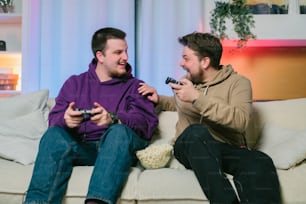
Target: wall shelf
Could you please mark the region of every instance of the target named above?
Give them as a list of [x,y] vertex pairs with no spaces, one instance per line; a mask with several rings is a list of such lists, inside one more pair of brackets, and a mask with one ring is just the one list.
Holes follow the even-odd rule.
[[14,6],[13,13],[0,13],[0,40],[5,41],[6,45],[6,51],[0,51],[0,72],[1,72],[7,69],[11,70],[13,74],[18,74],[19,78],[17,83],[16,90],[0,90],[0,97],[4,97],[19,94],[21,90],[22,55],[21,44],[22,46],[22,8],[23,0],[14,0]]
[[0,13],[0,24],[21,24],[22,17],[21,14],[11,13],[5,14],[7,13]]
[[[306,18],[306,14],[300,14],[299,9],[299,0],[288,0],[289,8],[288,14],[253,14],[255,22],[255,27],[251,29],[252,33],[256,35],[256,39],[260,46],[266,43],[271,40],[275,40],[271,46],[277,46],[278,42],[282,46],[305,46],[305,42],[302,41],[306,39],[306,31],[305,26]],[[226,19],[226,32],[230,39],[238,39],[237,35],[234,31],[233,26],[231,20]],[[205,4],[207,7],[207,13],[210,13],[214,8],[214,4]],[[250,46],[253,46],[253,42],[249,42]],[[286,42],[288,40],[293,40],[291,41]],[[230,1],[232,0],[225,0]]]
[[257,37],[257,39],[289,39],[293,40],[298,39],[306,39],[306,31],[305,29],[306,15],[300,14],[296,14],[280,15],[274,14],[276,15],[254,15],[255,22],[255,26],[254,33]]
[[[259,39],[257,40],[249,40],[246,45],[246,47],[305,47],[306,49],[306,39],[298,39],[294,40],[290,39],[278,39],[280,40],[274,39]],[[223,40],[222,43],[223,47],[237,47],[237,40]]]
[[7,97],[16,95],[20,95],[21,92],[20,91],[10,90],[0,90],[0,98],[5,97]]

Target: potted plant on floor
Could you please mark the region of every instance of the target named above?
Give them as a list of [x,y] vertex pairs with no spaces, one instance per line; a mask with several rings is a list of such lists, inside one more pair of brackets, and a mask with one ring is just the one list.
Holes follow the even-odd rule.
[[249,39],[256,39],[256,36],[252,33],[251,28],[255,28],[255,22],[253,18],[253,14],[250,11],[247,4],[246,5],[246,0],[232,0],[231,2],[215,1],[215,7],[211,15],[210,24],[212,33],[219,37],[221,40],[230,38],[229,37],[226,32],[227,28],[226,23],[227,18],[232,21],[234,31],[235,31],[238,37],[238,41],[237,46],[238,48],[244,47]]

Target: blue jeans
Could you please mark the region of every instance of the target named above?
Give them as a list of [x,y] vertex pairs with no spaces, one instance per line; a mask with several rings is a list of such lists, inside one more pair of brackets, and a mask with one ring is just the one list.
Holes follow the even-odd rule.
[[72,172],[73,166],[94,166],[90,181],[86,199],[96,199],[101,200],[110,204],[114,204],[120,195],[129,174],[131,166],[137,162],[135,151],[145,148],[148,144],[148,141],[138,136],[134,131],[122,124],[117,124],[109,127],[107,131],[102,135],[99,141],[91,142],[82,142],[75,139],[65,130],[59,127],[50,127],[43,136],[40,143],[39,150],[36,160],[31,181],[28,190],[24,204],[61,204],[66,191],[68,182]]

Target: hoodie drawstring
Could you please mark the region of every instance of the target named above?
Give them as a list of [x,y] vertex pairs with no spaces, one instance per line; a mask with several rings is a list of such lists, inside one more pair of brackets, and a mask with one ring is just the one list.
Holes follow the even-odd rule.
[[[205,97],[206,94],[207,95],[208,90],[209,86],[208,84],[207,87],[206,85],[203,93]],[[202,124],[203,115],[201,115],[200,120],[200,124]]]
[[204,96],[207,95],[208,90],[209,86],[210,85],[207,85],[204,90]]

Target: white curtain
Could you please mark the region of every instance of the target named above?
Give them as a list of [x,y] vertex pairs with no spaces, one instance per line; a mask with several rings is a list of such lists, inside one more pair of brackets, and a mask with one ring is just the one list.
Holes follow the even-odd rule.
[[137,77],[156,87],[161,94],[171,94],[171,90],[163,83],[167,76],[179,78],[183,73],[179,66],[182,48],[177,41],[178,37],[194,31],[209,31],[209,13],[204,11],[213,4],[215,0],[85,0],[23,0],[23,36],[22,59],[22,92],[24,93],[46,88],[50,90],[50,96],[55,97],[63,83],[70,75],[85,72],[93,56],[90,45],[92,34],[101,27],[110,26],[120,28],[127,33],[129,60]]
[[59,90],[63,83],[70,75],[82,73],[88,69],[88,65],[93,57],[91,50],[91,38],[94,32],[100,28],[107,26],[117,27],[123,30],[127,33],[127,40],[129,44],[129,61],[133,67],[135,58],[135,41],[135,28],[134,17],[135,9],[134,0],[37,0],[24,0],[23,7],[24,11],[23,20],[22,77],[22,91],[24,93],[46,88],[50,90],[50,96],[53,97],[57,95]]
[[184,73],[179,65],[182,54],[182,47],[178,42],[178,38],[186,34],[196,31],[203,31],[207,32],[210,30],[209,25],[209,13],[204,11],[214,5],[214,0],[141,0],[137,6],[137,27],[136,40],[137,46],[136,62],[137,68],[137,76],[149,84],[154,86],[160,94],[171,95],[172,93],[171,89],[164,83],[166,78],[169,76],[179,79]]

